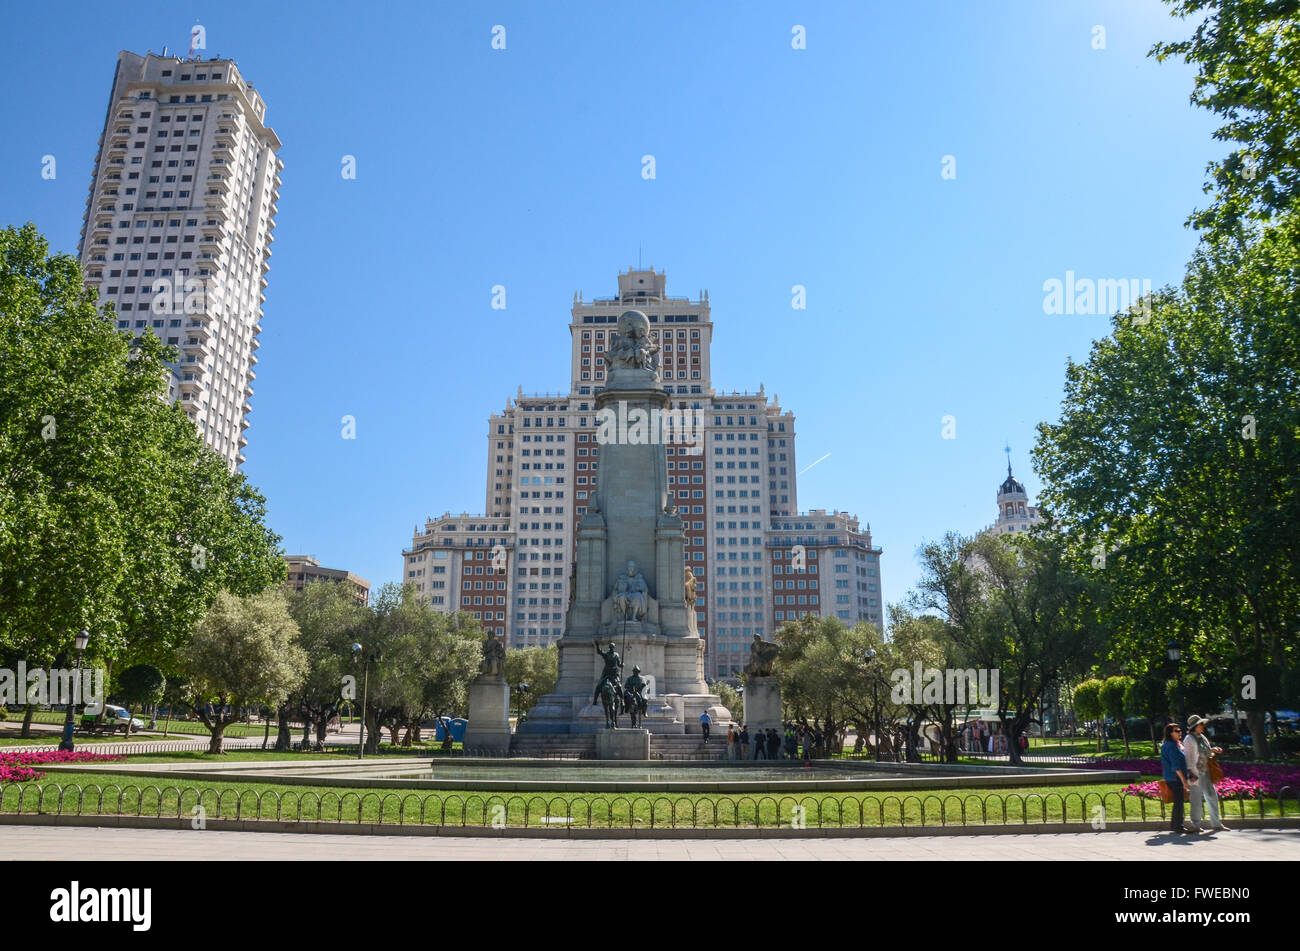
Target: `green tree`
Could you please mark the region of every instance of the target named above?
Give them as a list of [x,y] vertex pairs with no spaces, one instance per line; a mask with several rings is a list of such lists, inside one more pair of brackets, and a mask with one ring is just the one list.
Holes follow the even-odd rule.
[[1099,697],[1102,707],[1108,715],[1117,719],[1120,725],[1126,754],[1130,751],[1127,720],[1133,711],[1126,704],[1128,696],[1136,681],[1130,677],[1118,675],[1107,678],[1103,683]]
[[720,703],[730,711],[734,722],[739,723],[744,723],[743,704],[743,694],[725,681],[709,682],[710,691],[720,697]]
[[[150,664],[137,664],[123,670],[117,677],[117,691],[122,697],[132,718],[137,707],[143,708],[160,702],[163,698],[166,686],[166,679],[161,670]],[[127,719],[126,736],[129,737],[131,729],[131,719]]]
[[[913,614],[906,605],[894,604],[888,607],[890,661],[894,668],[908,671],[910,678],[902,691],[895,693],[891,684],[891,699],[899,708],[899,716],[904,720],[906,753],[908,762],[920,762],[922,751],[931,738],[924,735],[928,723],[938,729],[939,750],[947,763],[956,763],[959,756],[956,718],[969,712],[974,703],[948,703],[944,691],[928,698],[924,690],[917,691],[914,686],[916,665],[923,671],[964,669],[968,666],[944,619],[934,614]],[[936,572],[947,572],[950,565],[943,560],[946,545],[940,543],[922,548],[922,562],[929,581],[936,581]],[[939,589],[931,589],[930,594],[942,600],[928,602],[914,591],[909,600],[915,606],[924,605],[935,607],[948,604]]]
[[1102,690],[1104,686],[1104,681],[1094,678],[1082,682],[1075,687],[1073,698],[1075,708],[1079,716],[1084,720],[1097,720],[1098,748],[1099,753],[1103,748],[1104,738],[1104,723],[1105,709],[1102,699]]
[[811,721],[825,732],[827,749],[841,751],[849,725],[855,727],[860,738],[870,736],[879,720],[881,739],[890,735],[898,717],[900,706],[891,703],[889,673],[895,665],[889,659],[888,648],[876,626],[863,622],[849,628],[836,618],[808,614],[797,621],[786,622],[774,635],[781,648],[775,670],[782,684],[783,700],[792,720]]
[[1171,707],[1167,697],[1163,681],[1148,673],[1132,679],[1124,697],[1124,706],[1131,714],[1144,717],[1148,722],[1152,743],[1158,747],[1160,740],[1160,728],[1168,720]]
[[1295,94],[1300,85],[1300,3],[1295,0],[1166,0],[1176,17],[1200,19],[1194,33],[1186,39],[1157,44],[1150,53],[1161,61],[1178,56],[1198,70],[1190,102],[1216,114],[1223,122],[1214,137],[1235,147],[1224,159],[1210,163],[1205,191],[1214,197],[1211,206],[1193,215],[1192,222],[1198,227],[1235,232],[1244,220],[1265,220],[1294,211],[1300,186],[1300,102]]
[[305,731],[315,726],[315,746],[321,749],[326,738],[329,722],[338,715],[344,702],[343,690],[344,678],[355,674],[350,645],[360,640],[370,615],[366,606],[357,603],[344,586],[327,582],[310,583],[288,596],[288,609],[299,630],[299,643],[306,654],[308,669],[302,684],[276,711],[285,728],[277,740],[276,749],[289,748],[287,725],[290,712],[297,711],[303,718]]
[[[512,708],[526,714],[530,711],[540,698],[553,690],[558,678],[558,648],[553,645],[543,647],[509,648],[505,660],[505,679],[510,686]],[[520,690],[520,684],[528,684],[529,688],[526,692]]]
[[257,595],[238,597],[222,592],[181,652],[180,660],[188,682],[192,704],[211,734],[210,754],[220,754],[225,727],[243,718],[247,707],[259,704],[279,704],[300,687],[307,674],[307,656],[297,642],[298,632],[281,591],[270,589]]
[[[1184,701],[1189,715],[1213,716],[1222,712],[1229,689],[1223,677],[1211,672],[1196,672],[1181,678],[1181,685]],[[1171,708],[1176,708],[1180,681],[1175,677],[1167,681],[1165,687],[1166,698]],[[1272,691],[1275,696],[1277,687],[1273,684]]]
[[1068,533],[1093,554],[1092,565],[1108,587],[1107,624],[1113,632],[1108,659],[1117,666],[1141,670],[1163,655],[1171,638],[1181,646],[1185,670],[1223,670],[1254,676],[1261,686],[1258,709],[1247,711],[1258,755],[1264,756],[1263,710],[1275,704],[1265,671],[1284,669],[1297,647],[1296,617],[1300,615],[1300,322],[1300,253],[1279,231],[1240,240],[1217,239],[1204,244],[1193,259],[1182,287],[1154,294],[1149,318],[1115,317],[1111,335],[1095,343],[1086,364],[1069,363],[1060,422],[1041,425],[1034,460],[1045,481],[1043,500]]
[[82,626],[93,632],[87,662],[129,659],[168,668],[173,655],[221,589],[248,595],[284,578],[277,537],[265,528],[263,498],[204,444],[182,408],[166,399],[171,365],[179,356],[149,331],[139,338],[114,328],[112,308],[99,309],[74,257],[48,254],[48,245],[31,225],[0,231],[0,452],[0,624],[0,656],[49,665]]
[[388,727],[397,743],[399,729],[407,727],[407,741],[412,741],[421,721],[464,709],[468,688],[479,669],[483,636],[478,624],[461,612],[450,616],[438,612],[409,585],[386,584],[371,600],[370,613],[361,641],[367,654],[377,650],[381,658],[370,670],[368,695],[364,713],[367,732],[366,747],[371,753],[378,750],[381,729]]
[[1073,566],[1065,540],[1049,526],[1035,535],[1006,536],[984,535],[969,539],[952,534],[921,549],[922,575],[914,602],[920,610],[933,612],[944,621],[946,636],[954,642],[962,666],[998,671],[999,687],[996,705],[1012,765],[1021,763],[1020,739],[1037,719],[1041,699],[1053,685],[1095,657],[1102,635],[1098,611],[1104,592]]

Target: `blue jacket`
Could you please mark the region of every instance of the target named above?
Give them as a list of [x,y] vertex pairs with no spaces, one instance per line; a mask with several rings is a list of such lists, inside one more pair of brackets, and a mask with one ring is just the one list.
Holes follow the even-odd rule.
[[1166,782],[1179,782],[1177,771],[1182,771],[1183,775],[1187,776],[1187,765],[1185,756],[1180,745],[1172,740],[1165,740],[1161,747],[1161,759],[1163,778]]

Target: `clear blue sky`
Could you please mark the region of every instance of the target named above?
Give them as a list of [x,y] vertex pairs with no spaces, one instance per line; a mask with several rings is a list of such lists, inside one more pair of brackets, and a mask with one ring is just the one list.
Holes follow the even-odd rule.
[[[1204,165],[1226,148],[1210,138],[1211,118],[1188,105],[1192,71],[1146,57],[1152,42],[1188,33],[1157,0],[1014,0],[917,3],[431,3],[9,4],[0,33],[0,224],[34,221],[58,250],[74,251],[118,49],[185,51],[195,16],[206,27],[208,54],[232,57],[264,96],[285,165],[244,471],[268,497],[271,523],[288,547],[381,583],[398,579],[413,525],[433,513],[483,510],[487,417],[515,393],[566,389],[571,295],[610,296],[618,270],[641,260],[667,271],[670,294],[709,288],[716,328],[712,363],[716,388],[775,391],[798,418],[800,467],[831,454],[799,479],[800,506],[848,509],[869,523],[880,546],[885,599],[898,600],[916,579],[916,546],[951,529],[973,533],[993,520],[1006,440],[1033,498],[1040,487],[1027,462],[1035,423],[1058,414],[1066,357],[1084,359],[1105,318],[1043,315],[1043,282],[1073,269],[1079,276],[1177,282],[1195,241],[1182,222],[1200,200]],[[807,286],[807,311],[791,311],[791,285]],[[490,309],[492,285],[507,287],[507,310]],[[357,156],[357,180],[341,179],[342,155]],[[657,180],[641,179],[641,155],[656,156]],[[357,439],[340,438],[342,415],[357,417]],[[791,50],[793,25],[807,27],[807,50]],[[506,51],[490,49],[493,25],[506,26]],[[40,178],[44,154],[58,159],[56,180]],[[942,156],[956,156],[956,180],[940,178]],[[941,439],[943,415],[957,417],[957,439]],[[1105,27],[1106,49],[1092,49],[1094,25]]]

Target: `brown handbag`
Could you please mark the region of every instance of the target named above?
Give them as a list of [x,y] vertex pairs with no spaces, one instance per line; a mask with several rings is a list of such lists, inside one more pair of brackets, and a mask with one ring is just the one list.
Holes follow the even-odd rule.
[[[1158,781],[1158,788],[1160,799],[1163,803],[1173,803],[1173,792],[1168,782],[1162,779]],[[1190,789],[1188,784],[1183,784],[1184,801],[1188,801],[1190,797]]]
[[1216,784],[1220,782],[1224,779],[1224,771],[1217,758],[1211,757],[1208,762],[1208,769],[1212,784]]

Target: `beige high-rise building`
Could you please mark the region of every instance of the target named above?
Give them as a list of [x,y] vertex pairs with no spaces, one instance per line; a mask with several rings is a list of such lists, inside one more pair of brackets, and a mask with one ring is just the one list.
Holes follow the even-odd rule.
[[302,591],[309,583],[326,582],[342,585],[356,603],[363,605],[367,604],[370,585],[369,581],[346,570],[323,567],[315,557],[304,555],[284,555],[287,570],[285,586],[293,591]]
[[117,311],[116,327],[140,335],[150,332],[181,351],[168,388],[172,399],[180,401],[206,443],[236,468],[243,463],[262,315],[280,179],[279,139],[265,123],[265,102],[230,59],[200,60],[119,52],[84,219],[79,254],[89,282]]
[[[570,312],[570,393],[526,395],[522,390],[489,420],[485,515],[445,515],[415,529],[410,547],[403,550],[403,581],[413,584],[440,609],[469,611],[513,647],[549,644],[563,635],[577,527],[600,476],[594,393],[606,380],[605,354],[620,314],[632,308],[647,314],[652,342],[660,347],[662,383],[675,409],[692,423],[691,439],[666,446],[668,484],[686,529],[686,561],[697,577],[696,624],[706,643],[708,676],[728,675],[756,633],[766,636],[800,608],[794,598],[776,622],[768,553],[773,529],[798,515],[794,414],[765,392],[723,392],[712,389],[711,350],[714,328],[707,290],[694,299],[668,296],[664,272],[631,268],[618,276],[618,295],[589,301],[576,292]],[[880,554],[850,516],[820,512],[807,517],[835,524],[835,546],[869,558],[876,573]],[[878,589],[862,606],[853,587],[847,622],[863,617],[881,624]],[[844,606],[830,600],[802,605],[806,611],[837,614]]]

